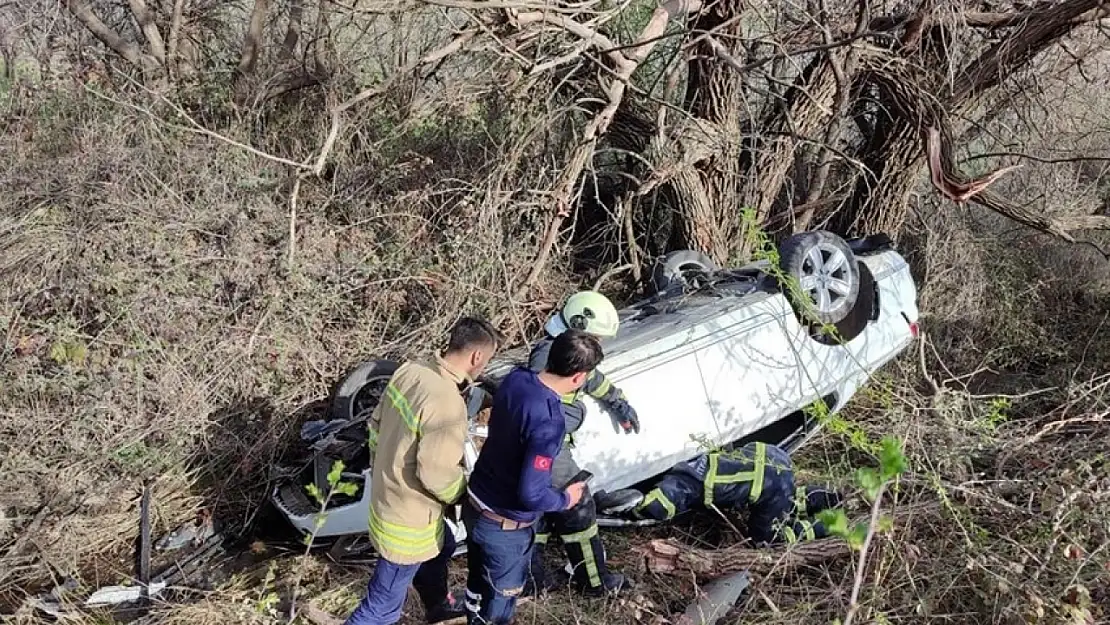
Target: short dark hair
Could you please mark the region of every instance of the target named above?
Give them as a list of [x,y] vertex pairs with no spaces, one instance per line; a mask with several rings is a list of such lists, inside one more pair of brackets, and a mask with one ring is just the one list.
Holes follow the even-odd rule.
[[578,373],[593,371],[603,358],[603,353],[599,340],[594,336],[581,330],[573,329],[568,329],[555,338],[549,353],[545,370],[550,373],[562,377],[569,377]]
[[490,346],[496,348],[502,341],[502,336],[494,326],[486,320],[474,317],[463,317],[456,322],[451,330],[446,353],[455,353],[466,350]]

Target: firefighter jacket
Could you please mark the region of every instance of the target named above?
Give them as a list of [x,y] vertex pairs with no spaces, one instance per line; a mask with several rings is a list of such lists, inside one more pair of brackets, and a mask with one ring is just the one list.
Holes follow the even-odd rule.
[[[751,513],[748,526],[750,536],[758,542],[790,542],[802,538],[817,538],[826,534],[822,525],[803,518],[807,511],[807,489],[795,487],[791,460],[785,450],[760,442],[746,444],[736,451],[705,454],[674,466],[633,511],[635,517],[668,520],[681,513],[698,506],[706,508],[748,508]],[[811,505],[809,512],[817,512],[816,506]]]
[[[596,399],[609,411],[616,416],[626,430],[638,426],[637,415],[628,402],[623,392],[616,386],[600,371],[596,369],[591,371],[582,387],[575,391],[561,396],[566,424],[566,434],[569,442],[570,438],[582,425],[585,415],[585,406],[579,397],[585,393]],[[529,368],[536,373],[542,372],[546,365],[555,337],[546,336],[534,346],[529,356]]]
[[434,362],[405,362],[393,375],[369,422],[369,438],[372,473],[369,519],[369,538],[375,549],[387,560],[396,564],[415,564],[429,560],[438,554],[442,546],[444,526],[443,515],[445,506],[456,503],[464,491],[465,481],[463,467],[464,443],[467,431],[467,410],[461,394],[461,386],[470,381],[465,373],[454,370],[438,356]]

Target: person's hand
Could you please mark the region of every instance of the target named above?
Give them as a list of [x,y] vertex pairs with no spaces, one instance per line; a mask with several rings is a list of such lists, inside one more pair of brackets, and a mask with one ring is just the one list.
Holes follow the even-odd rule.
[[622,400],[613,403],[618,415],[618,422],[626,434],[633,431],[636,433],[640,433],[640,423],[635,409],[626,401]]
[[586,487],[586,482],[577,482],[569,485],[565,490],[569,497],[568,510],[574,507],[582,500]]

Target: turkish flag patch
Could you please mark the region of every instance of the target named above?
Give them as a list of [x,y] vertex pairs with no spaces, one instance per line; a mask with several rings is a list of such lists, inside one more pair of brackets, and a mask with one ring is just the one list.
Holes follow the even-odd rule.
[[536,455],[533,462],[533,466],[536,470],[545,471],[549,471],[552,466],[552,458],[543,456]]

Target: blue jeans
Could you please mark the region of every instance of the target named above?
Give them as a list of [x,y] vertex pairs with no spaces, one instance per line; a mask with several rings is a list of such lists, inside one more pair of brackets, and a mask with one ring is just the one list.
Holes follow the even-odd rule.
[[346,621],[344,625],[391,625],[399,621],[410,584],[415,586],[426,609],[447,598],[447,566],[456,548],[456,541],[449,527],[444,524],[443,532],[444,540],[439,554],[432,559],[422,563],[403,565],[391,562],[382,557],[378,559],[364,598]]
[[512,530],[503,529],[500,523],[482,515],[468,499],[463,503],[462,514],[468,537],[468,573],[466,589],[466,607],[468,615],[468,625],[502,625],[510,622],[515,610],[516,602],[524,587],[535,538],[535,526]]

